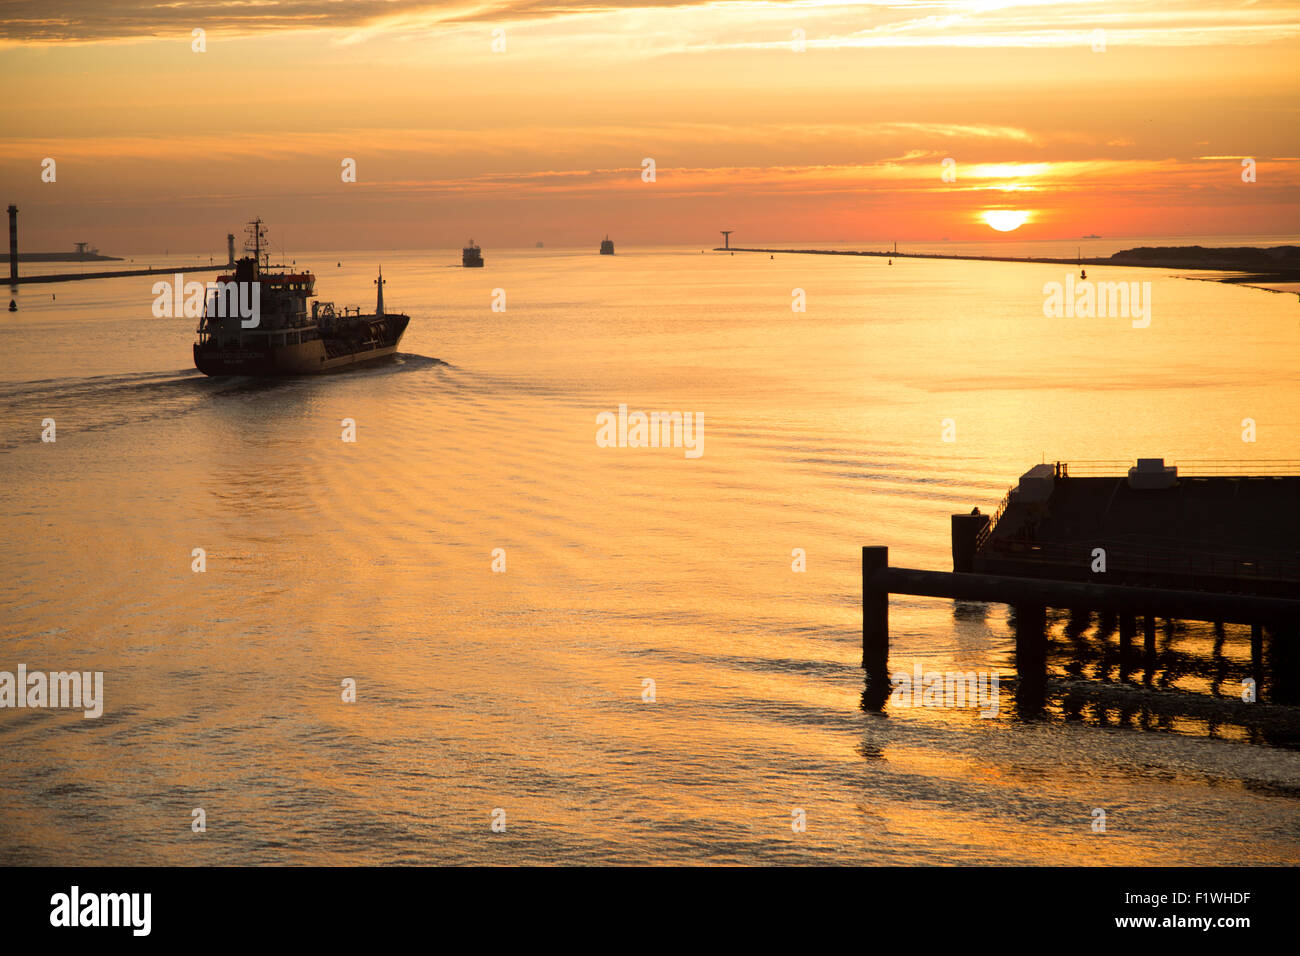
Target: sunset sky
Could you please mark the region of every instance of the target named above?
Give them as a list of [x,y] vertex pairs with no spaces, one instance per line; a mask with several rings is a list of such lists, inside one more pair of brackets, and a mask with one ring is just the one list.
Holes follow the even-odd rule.
[[[485,246],[592,244],[608,233],[625,244],[716,244],[721,227],[748,243],[984,240],[999,236],[983,218],[988,210],[1023,210],[1026,223],[1007,235],[1019,238],[1289,234],[1300,219],[1300,3],[1201,0],[797,2],[606,0],[176,2],[0,2],[0,202],[18,204],[24,251],[56,250],[84,239],[115,255],[171,250],[216,253],[246,219],[259,214],[293,248],[451,247],[472,235]],[[1242,183],[1242,157],[1257,160],[1257,183]],[[341,161],[356,159],[357,183],[342,182]],[[57,161],[57,182],[40,181],[45,157]],[[641,181],[644,158],[656,163],[656,182]],[[192,51],[194,29],[205,30],[206,53]],[[944,182],[944,158],[955,160],[956,182]]]

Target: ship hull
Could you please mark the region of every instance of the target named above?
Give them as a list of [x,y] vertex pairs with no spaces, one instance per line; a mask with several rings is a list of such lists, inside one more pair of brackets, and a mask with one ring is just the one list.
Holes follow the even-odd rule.
[[208,376],[245,376],[268,377],[321,374],[374,364],[395,354],[409,320],[407,316],[389,316],[394,326],[391,341],[386,340],[373,347],[356,348],[338,339],[319,339],[293,344],[270,346],[217,347],[195,344],[193,348],[195,367]]

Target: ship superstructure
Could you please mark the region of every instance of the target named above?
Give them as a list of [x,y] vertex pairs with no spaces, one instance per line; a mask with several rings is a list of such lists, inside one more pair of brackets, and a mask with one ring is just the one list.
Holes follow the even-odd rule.
[[468,245],[462,249],[462,263],[464,267],[484,267],[484,262],[481,253],[480,247],[475,243],[473,239],[470,239]]

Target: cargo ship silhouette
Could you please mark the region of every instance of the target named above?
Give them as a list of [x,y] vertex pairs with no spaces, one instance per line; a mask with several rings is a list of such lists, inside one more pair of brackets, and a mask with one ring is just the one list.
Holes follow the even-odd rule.
[[484,267],[484,262],[481,253],[480,247],[471,238],[468,245],[462,249],[462,265],[465,267]]
[[[195,368],[210,376],[269,376],[314,374],[367,364],[393,355],[410,320],[408,315],[384,312],[382,270],[377,280],[377,304],[374,314],[362,314],[359,307],[338,309],[330,302],[313,301],[308,311],[307,300],[315,297],[315,276],[309,272],[290,272],[283,265],[272,267],[262,245],[266,233],[259,218],[248,223],[248,255],[235,262],[234,273],[218,276],[218,293],[208,299],[193,348]],[[241,308],[230,308],[230,303],[254,304],[251,316]]]

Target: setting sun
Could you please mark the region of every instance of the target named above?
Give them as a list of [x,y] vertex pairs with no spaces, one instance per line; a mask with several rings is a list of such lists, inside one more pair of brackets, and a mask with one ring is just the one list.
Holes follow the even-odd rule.
[[982,215],[983,220],[992,228],[1001,232],[1010,232],[1024,224],[1029,218],[1029,212],[1022,210],[986,210]]

